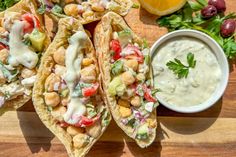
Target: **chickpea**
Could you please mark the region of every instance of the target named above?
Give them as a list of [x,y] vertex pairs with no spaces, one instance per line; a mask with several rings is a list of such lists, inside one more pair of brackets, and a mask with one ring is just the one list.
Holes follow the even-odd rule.
[[64,11],[66,15],[75,17],[79,14],[79,10],[78,9],[77,4],[68,4],[64,7]]
[[123,99],[119,99],[118,101],[118,105],[121,106],[129,108],[130,106],[130,105],[129,101]]
[[131,98],[131,105],[136,106],[134,107],[139,107],[141,105],[141,101],[139,96],[135,96]]
[[126,86],[133,84],[135,82],[135,78],[134,77],[130,71],[125,71],[127,72],[122,73],[121,77],[123,82]]
[[94,12],[92,11],[87,11],[82,14],[83,19],[84,17],[85,19],[90,17],[91,19],[94,15]]
[[130,68],[134,71],[137,71],[138,67],[138,61],[134,59],[130,60],[126,60],[124,64],[126,66]]
[[99,12],[103,12],[105,9],[101,4],[97,3],[93,3],[91,7],[93,11]]
[[84,133],[84,129],[82,128],[72,126],[68,126],[66,130],[71,136],[76,136],[77,134]]
[[54,92],[49,92],[51,93],[45,93],[44,96],[45,101],[46,105],[50,106],[55,107],[60,103],[60,97],[58,93]]
[[56,83],[58,84],[59,83],[60,85],[61,79],[58,75],[54,74],[56,73],[51,73],[48,77],[45,82],[45,89],[49,92],[53,92],[54,91],[54,87]]
[[65,65],[65,55],[66,51],[64,47],[62,45],[60,48],[56,50],[53,54],[53,58],[56,63],[60,65]]
[[151,128],[156,128],[157,126],[156,121],[153,119],[149,118],[146,120],[148,124]]
[[100,123],[98,122],[93,125],[88,127],[86,127],[86,131],[88,135],[94,138],[96,138],[101,134],[102,128]]
[[1,70],[0,71],[0,84],[5,84],[7,80],[4,76]]
[[139,73],[139,75],[138,73],[136,77],[137,81],[144,81],[145,79],[145,75],[143,73]]
[[119,106],[119,111],[121,115],[122,118],[126,118],[130,116],[131,116],[132,112],[130,108],[125,107],[121,106]]
[[58,64],[56,64],[55,67],[55,74],[59,76],[63,76],[66,72],[66,67],[64,66],[62,66]]
[[82,61],[82,66],[88,66],[92,64],[93,62],[94,61],[90,58],[84,58]]
[[57,120],[61,122],[64,120],[63,116],[66,112],[67,110],[64,106],[60,106],[55,108],[51,111],[51,115]]
[[9,50],[6,49],[2,49],[0,52],[0,61],[4,64],[6,64],[8,59],[9,54]]
[[81,72],[81,81],[85,82],[86,83],[92,83],[96,81],[96,67],[93,65],[89,65],[91,66],[88,66],[82,69]]
[[35,75],[36,75],[36,70],[34,69],[29,69],[25,67],[24,67],[21,72],[21,77],[25,79],[25,78],[29,78]]
[[74,147],[78,148],[82,148],[88,144],[89,140],[89,136],[85,134],[80,133],[75,136],[73,138]]

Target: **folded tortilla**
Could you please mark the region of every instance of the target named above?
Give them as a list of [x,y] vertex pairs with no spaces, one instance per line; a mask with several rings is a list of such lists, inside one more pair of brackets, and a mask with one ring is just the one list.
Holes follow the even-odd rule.
[[[132,36],[135,43],[137,43],[140,45],[144,44],[144,40],[141,40],[138,36],[134,34],[127,24],[125,22],[123,18],[117,14],[112,12],[109,12],[102,18],[100,22],[97,26],[95,30],[94,43],[98,58],[100,70],[102,75],[104,93],[106,96],[107,102],[113,117],[119,127],[130,137],[134,139],[139,146],[143,148],[149,146],[154,140],[156,136],[156,127],[157,123],[156,118],[156,110],[155,110],[151,113],[150,117],[153,121],[155,126],[153,129],[153,132],[148,139],[149,140],[140,140],[135,137],[135,130],[129,126],[124,125],[121,121],[122,121],[122,118],[120,113],[119,112],[119,106],[118,108],[116,97],[111,95],[108,90],[109,86],[110,83],[112,79],[111,72],[111,65],[112,57],[109,45],[113,35],[113,31],[120,31],[125,30],[131,33]],[[152,77],[151,72],[150,70],[150,77]]]
[[[41,27],[39,28],[42,30],[40,31],[47,32],[46,31],[43,24],[43,20],[42,16],[37,13],[37,6],[35,1],[33,0],[21,0],[20,2],[2,12],[0,12],[0,27],[3,27],[3,24],[4,18],[10,16],[11,14],[18,13],[22,14],[29,13],[33,14],[35,16],[39,19]],[[9,100],[4,103],[2,107],[0,107],[0,115],[4,113],[5,111],[19,108],[20,107],[25,104],[25,103],[31,99],[31,94],[29,95],[24,94],[22,95],[23,94],[19,95],[15,98]],[[50,40],[49,36],[45,32],[46,36],[46,37],[44,41],[44,49],[46,49],[50,42]],[[6,83],[5,86],[10,88],[11,86],[15,88],[15,84],[11,84]],[[2,85],[0,85],[0,93],[2,89]],[[42,53],[44,51],[43,49]]]
[[[57,20],[62,17],[71,16],[77,19],[83,24],[91,23],[91,22],[100,20],[103,15],[110,11],[116,12],[118,14],[124,16],[128,13],[131,8],[133,4],[132,0],[91,0],[81,1],[81,3],[75,3],[75,1],[67,1],[63,0],[59,2],[53,1],[55,2],[50,2],[45,4],[45,0],[41,0],[41,4],[43,5],[44,4],[47,8],[47,10],[50,10],[50,14],[53,19]],[[79,5],[77,8],[79,11],[77,12],[81,12],[80,10],[86,10],[82,13],[75,14],[77,13],[75,13],[75,9],[76,8],[72,7],[69,9],[65,9],[67,4],[68,5],[74,5],[72,4]],[[56,9],[55,5],[59,5],[63,10],[59,12],[58,12],[54,9],[50,9],[54,6]],[[95,4],[99,4],[99,6],[103,6],[104,7],[101,11],[101,8],[96,6],[91,6]],[[68,10],[70,11],[65,11]]]
[[[55,108],[49,107],[46,103],[44,98],[46,90],[47,84],[46,86],[47,79],[52,73],[52,71],[57,71],[53,68],[55,68],[56,63],[53,57],[54,53],[61,47],[68,47],[68,40],[71,41],[72,36],[77,32],[85,32],[85,31],[79,21],[73,18],[61,18],[58,25],[59,26],[58,31],[53,41],[42,58],[41,64],[39,70],[35,84],[33,94],[33,103],[36,111],[42,121],[51,132],[55,134],[64,145],[70,157],[82,157],[86,155],[93,145],[100,137],[106,129],[110,122],[111,118],[108,108],[102,101],[99,107],[103,109],[101,113],[100,118],[97,122],[101,127],[100,132],[95,130],[97,132],[97,136],[93,137],[89,135],[89,139],[87,145],[76,147],[74,142],[73,144],[73,139],[75,136],[70,134],[68,130],[68,126],[62,127],[61,123],[65,122],[62,116],[60,122],[58,120],[54,115],[53,112]],[[91,57],[88,59],[92,59],[96,68],[97,77],[96,80],[98,81],[100,80],[99,71],[96,59],[95,52],[93,45],[88,36],[87,37],[86,41],[88,41],[87,46],[84,50],[86,54]],[[97,93],[96,97],[100,95],[102,98],[103,96],[100,88],[98,93]],[[87,128],[85,126],[85,132],[81,133],[83,135],[88,135]],[[65,80],[66,76],[62,75],[61,79]],[[99,100],[94,101],[98,107]],[[63,107],[61,104],[63,103],[62,100],[58,107]],[[70,107],[68,103],[67,108],[67,112]],[[80,45],[77,49],[77,51],[80,51]],[[75,102],[79,106],[80,102]],[[65,63],[67,66],[67,57]],[[65,71],[70,71],[71,69],[67,70]],[[71,99],[71,97],[68,98]]]

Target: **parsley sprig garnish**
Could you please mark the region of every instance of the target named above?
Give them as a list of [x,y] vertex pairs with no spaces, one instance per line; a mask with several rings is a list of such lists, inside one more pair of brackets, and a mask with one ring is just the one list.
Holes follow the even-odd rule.
[[167,27],[169,31],[172,31],[182,29],[193,29],[201,31],[207,34],[213,38],[223,49],[226,55],[229,59],[235,58],[236,56],[236,44],[235,40],[234,35],[228,38],[223,38],[220,33],[220,27],[224,20],[231,19],[235,19],[236,17],[235,13],[231,13],[227,15],[219,14],[209,19],[206,19],[202,18],[200,11],[203,8],[207,5],[207,1],[205,0],[198,0],[194,1],[192,0],[188,0],[188,1],[184,7],[178,11],[171,15],[165,16],[158,19],[157,20],[157,24],[158,22],[159,26]]
[[190,53],[188,53],[187,58],[188,66],[184,65],[179,59],[175,58],[174,61],[170,61],[166,64],[169,69],[173,71],[175,75],[177,75],[179,79],[183,78],[185,77],[186,79],[189,73],[189,69],[191,68],[195,68],[196,64],[196,60],[194,58],[194,54]]

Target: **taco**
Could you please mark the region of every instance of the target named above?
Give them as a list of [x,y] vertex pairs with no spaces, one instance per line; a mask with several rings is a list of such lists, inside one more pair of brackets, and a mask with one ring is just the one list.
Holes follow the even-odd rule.
[[95,51],[92,43],[78,20],[71,18],[63,18],[59,20],[58,31],[53,41],[50,45],[43,57],[41,63],[34,88],[33,97],[34,108],[42,121],[60,140],[65,146],[70,157],[81,157],[85,155],[104,132],[110,122],[111,118],[108,108],[103,102],[103,98],[99,78],[99,69],[97,63]]
[[40,0],[41,5],[38,12],[42,13],[46,12],[50,14],[53,18],[54,19],[58,20],[58,18],[69,16],[71,16],[79,20],[82,24],[86,24],[95,21],[100,20],[103,15],[109,11],[113,11],[123,16],[127,14],[133,4],[131,0],[60,0]]
[[41,55],[50,43],[50,38],[48,37],[43,25],[42,17],[36,13],[36,3],[32,0],[22,0],[12,7],[0,13],[0,114],[1,114],[8,110],[13,109],[17,109],[31,99],[32,89],[35,79],[36,79],[37,67],[39,64]]
[[95,29],[94,43],[98,58],[100,69],[102,76],[104,93],[111,112],[114,119],[118,125],[125,133],[136,141],[139,146],[143,148],[149,146],[154,141],[156,134],[157,121],[156,120],[156,108],[158,104],[155,94],[158,90],[153,89],[152,84],[153,84],[152,79],[150,64],[149,48],[145,40],[141,40],[137,35],[135,35],[125,22],[122,17],[115,13],[111,12],[105,15]]

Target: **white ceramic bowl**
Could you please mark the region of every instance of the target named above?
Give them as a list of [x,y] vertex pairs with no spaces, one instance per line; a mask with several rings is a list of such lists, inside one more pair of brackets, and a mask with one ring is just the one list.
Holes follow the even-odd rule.
[[195,38],[202,41],[211,48],[217,59],[219,63],[222,73],[222,77],[221,81],[215,91],[210,98],[206,101],[200,104],[193,106],[187,107],[183,107],[175,105],[171,105],[160,97],[159,98],[157,93],[157,97],[160,103],[166,107],[174,111],[184,113],[193,113],[202,111],[207,109],[215,104],[222,96],[223,95],[228,83],[229,73],[229,68],[228,61],[225,55],[223,50],[214,39],[204,33],[198,31],[192,30],[177,30],[179,31],[174,31],[163,36],[158,40],[155,42],[151,49],[151,54],[153,57],[155,53],[158,53],[158,48],[166,41],[175,37],[181,37],[185,36]]

